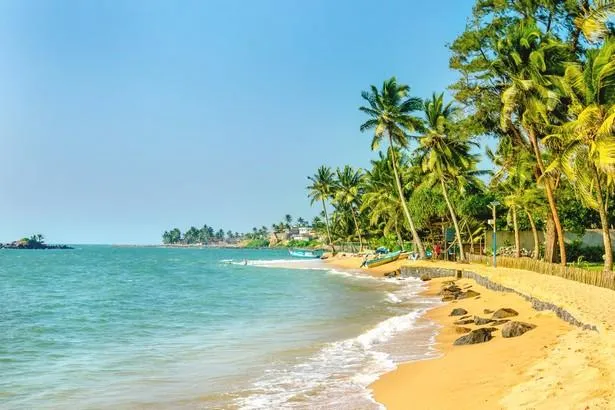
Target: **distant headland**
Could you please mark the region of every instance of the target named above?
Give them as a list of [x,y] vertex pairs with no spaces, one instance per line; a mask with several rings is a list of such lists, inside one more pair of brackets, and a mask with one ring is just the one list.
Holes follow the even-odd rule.
[[7,243],[0,243],[0,249],[73,249],[72,247],[65,245],[52,245],[46,244],[44,240],[44,236],[40,234],[35,234],[28,238],[23,238],[19,240]]

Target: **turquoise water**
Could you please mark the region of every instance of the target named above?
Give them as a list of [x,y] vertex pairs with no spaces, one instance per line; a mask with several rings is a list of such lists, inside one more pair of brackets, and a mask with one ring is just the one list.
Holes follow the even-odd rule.
[[364,388],[380,374],[394,367],[396,362],[434,355],[430,345],[434,330],[429,324],[417,322],[417,318],[433,302],[416,296],[422,285],[414,280],[385,282],[332,270],[319,261],[302,262],[288,261],[287,252],[261,250],[134,248],[85,246],[66,251],[0,251],[0,408],[39,408],[185,408],[189,409],[242,408],[377,408]]

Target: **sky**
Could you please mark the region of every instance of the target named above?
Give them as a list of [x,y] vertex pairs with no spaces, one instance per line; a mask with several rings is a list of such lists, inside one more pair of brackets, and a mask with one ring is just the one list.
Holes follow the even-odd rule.
[[448,0],[432,2],[400,0],[380,1],[344,0],[175,1],[133,0],[70,1],[4,0],[0,6],[0,241],[9,241],[42,232],[50,243],[84,243],[133,244],[160,243],[163,230],[207,225],[240,232],[281,220],[286,213],[310,219],[321,210],[310,206],[306,193],[307,178],[321,165],[365,167],[376,154],[370,151],[371,136],[358,131],[364,117],[359,111],[361,91],[393,75],[410,86],[412,95],[427,98],[433,91],[442,92],[458,75],[448,68],[448,44],[463,31],[473,0]]

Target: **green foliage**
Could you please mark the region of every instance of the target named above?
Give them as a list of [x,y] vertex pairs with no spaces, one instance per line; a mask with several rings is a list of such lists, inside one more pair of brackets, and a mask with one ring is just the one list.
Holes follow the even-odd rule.
[[604,248],[600,246],[583,246],[582,242],[578,240],[566,244],[567,255],[569,256],[570,261],[575,262],[603,262]]
[[269,247],[269,241],[265,239],[252,239],[247,241],[244,245],[244,247],[249,248],[262,248]]

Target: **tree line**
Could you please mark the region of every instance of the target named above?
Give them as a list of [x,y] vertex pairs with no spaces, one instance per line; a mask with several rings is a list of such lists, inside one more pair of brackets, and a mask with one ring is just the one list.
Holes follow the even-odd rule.
[[[361,93],[364,104],[358,108],[366,117],[358,130],[371,135],[371,149],[375,151],[384,143],[386,147],[366,170],[346,166],[335,169],[323,165],[310,177],[309,196],[322,207],[328,242],[333,246],[341,241],[356,240],[362,248],[366,242],[391,237],[401,244],[409,237],[420,256],[426,257],[425,243],[433,242],[444,226],[452,226],[461,261],[467,259],[463,243],[470,246],[484,234],[492,205],[505,217],[495,222],[499,228],[510,227],[515,233],[514,256],[521,257],[519,231],[526,226],[533,232],[534,244],[531,256],[566,265],[568,259],[564,231],[598,227],[602,230],[604,270],[612,271],[613,253],[609,230],[613,220],[612,201],[615,171],[615,31],[610,21],[615,11],[615,0],[476,0],[464,32],[450,44],[450,67],[460,75],[448,88],[453,98],[448,102],[443,93],[435,93],[427,99],[412,96],[409,87],[393,77]],[[495,140],[495,148],[484,151],[495,167],[488,170],[479,169],[481,147],[488,138]],[[544,230],[545,241],[539,241],[538,230]]]

